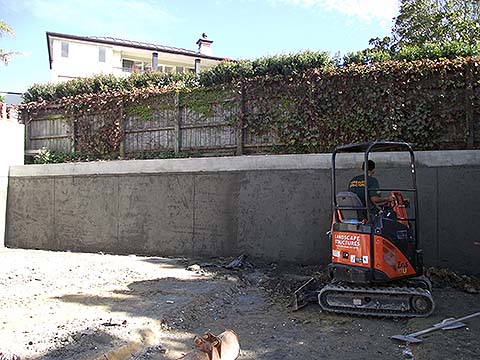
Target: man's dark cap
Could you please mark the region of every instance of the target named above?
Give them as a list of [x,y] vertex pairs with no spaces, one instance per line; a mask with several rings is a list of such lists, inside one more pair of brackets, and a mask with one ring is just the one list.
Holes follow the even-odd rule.
[[[375,168],[375,162],[372,160],[368,160],[368,171],[373,171]],[[364,170],[364,162],[362,165],[362,170]]]

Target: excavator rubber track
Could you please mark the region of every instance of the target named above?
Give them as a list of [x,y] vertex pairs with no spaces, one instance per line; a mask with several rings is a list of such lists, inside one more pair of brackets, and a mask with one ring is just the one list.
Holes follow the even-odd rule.
[[387,317],[427,317],[434,311],[434,304],[432,296],[429,290],[422,288],[417,288],[394,286],[385,286],[365,287],[343,283],[330,283],[323,287],[318,293],[318,302],[322,309],[326,311],[345,314]]

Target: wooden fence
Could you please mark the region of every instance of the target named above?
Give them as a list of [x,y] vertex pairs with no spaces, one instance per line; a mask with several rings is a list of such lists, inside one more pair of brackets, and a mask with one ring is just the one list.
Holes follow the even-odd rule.
[[[140,157],[151,152],[155,158],[158,154],[187,152],[197,155],[235,155],[271,152],[276,145],[282,146],[276,126],[278,120],[288,118],[288,109],[282,107],[286,99],[274,98],[267,102],[262,101],[262,96],[281,96],[282,88],[276,93],[263,91],[259,88],[251,91],[221,91],[215,96],[196,104],[188,99],[189,94],[182,94],[181,102],[177,92],[159,95],[145,100],[140,104],[125,103],[118,108],[118,121],[121,141],[118,154],[122,157]],[[427,113],[441,128],[435,149],[480,149],[480,89],[477,85],[457,89],[449,89],[447,95],[435,88],[425,87],[426,95],[432,99]],[[57,106],[51,106],[30,115],[24,121],[26,125],[26,153],[34,153],[43,148],[68,153],[80,149],[82,135],[72,118],[66,116],[64,110]],[[397,115],[407,117],[411,123],[408,134],[418,131],[415,121],[415,98],[404,97],[409,102],[408,109],[403,114],[403,104],[391,103],[400,109]],[[104,114],[95,113],[88,116],[93,130],[100,128],[105,124]],[[297,97],[289,99],[290,105],[300,111],[302,91],[300,88]],[[349,97],[341,98],[330,99],[338,104],[338,108],[350,106]],[[267,130],[256,131],[251,127],[261,123],[263,119],[269,119]],[[352,110],[361,112],[366,107],[378,110],[376,104],[364,104]],[[395,126],[395,115],[392,119],[385,119]],[[325,136],[335,136],[338,134],[330,133]],[[337,116],[326,113],[321,116]],[[321,118],[319,124],[321,129]]]
[[127,155],[137,153],[167,150],[174,150],[175,152],[188,151],[215,152],[219,151],[236,152],[238,143],[238,131],[234,125],[227,120],[233,116],[240,113],[234,99],[225,99],[220,103],[213,103],[209,105],[210,110],[208,115],[202,114],[197,111],[181,105],[178,100],[178,96],[170,95],[170,99],[167,98],[167,105],[164,98],[160,104],[153,103],[149,105],[148,117],[143,114],[129,114],[128,106],[125,110],[124,121],[124,139],[122,152]]
[[26,128],[26,152],[34,152],[43,148],[63,152],[72,152],[74,149],[73,124],[70,119],[66,118],[63,114],[57,114],[46,112],[28,122]]
[[[123,139],[120,145],[120,156],[124,157],[133,156],[144,153],[157,153],[171,151],[176,153],[189,152],[207,155],[228,155],[250,153],[261,153],[274,144],[276,138],[273,133],[263,136],[255,135],[242,126],[242,118],[263,116],[256,108],[254,98],[242,97],[241,101],[232,96],[213,101],[208,104],[208,115],[195,109],[181,104],[175,94],[167,94],[148,102],[148,114],[131,111],[134,107],[127,104],[119,113],[123,130]],[[61,108],[53,106],[29,116],[28,120],[24,119],[26,126],[26,154],[35,154],[42,148],[68,153],[76,150],[76,131],[73,119],[65,115]],[[101,114],[91,114],[89,121],[97,126],[101,126],[103,120]]]

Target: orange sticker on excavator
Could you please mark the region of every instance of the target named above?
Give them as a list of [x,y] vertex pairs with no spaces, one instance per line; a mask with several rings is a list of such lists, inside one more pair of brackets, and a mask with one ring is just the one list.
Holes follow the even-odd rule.
[[370,250],[370,234],[365,234],[346,232],[334,232],[332,234],[332,262],[353,266],[367,267],[367,268],[371,267]]
[[382,271],[391,279],[417,274],[410,262],[403,253],[388,240],[380,236],[375,235],[374,238],[375,262],[375,269]]

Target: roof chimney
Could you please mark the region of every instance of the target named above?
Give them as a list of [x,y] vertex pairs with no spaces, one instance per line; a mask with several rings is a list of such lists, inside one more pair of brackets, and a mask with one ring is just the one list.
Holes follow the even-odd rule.
[[200,37],[196,43],[198,46],[198,50],[201,54],[206,55],[212,55],[212,48],[211,44],[214,42],[211,40],[207,39],[207,35],[206,33],[202,33],[201,38]]

